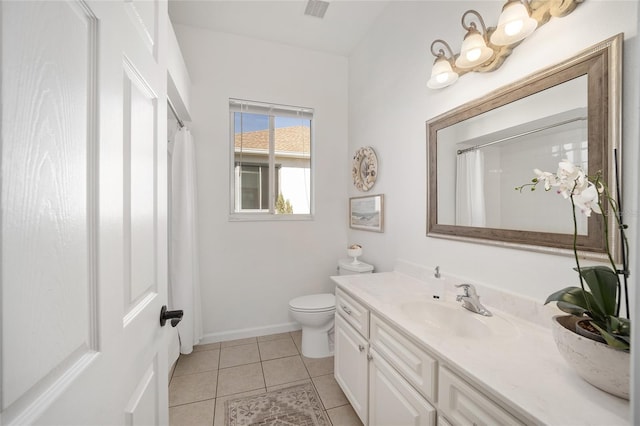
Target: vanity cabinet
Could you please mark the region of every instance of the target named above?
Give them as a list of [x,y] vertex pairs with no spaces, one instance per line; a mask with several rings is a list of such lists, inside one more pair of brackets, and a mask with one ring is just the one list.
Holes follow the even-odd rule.
[[[435,374],[437,370],[437,364],[434,359],[369,312],[367,307],[338,288],[336,292],[335,345],[335,361],[334,376],[364,425],[423,426],[436,426],[436,410],[425,398],[425,394],[431,396],[435,395]],[[368,339],[371,325],[371,343],[379,347],[380,353],[372,348]],[[422,388],[420,392],[414,387],[417,383]]]
[[338,288],[336,294],[337,308],[335,322],[335,378],[363,423],[370,426],[422,426],[495,425],[523,425],[521,422],[450,369],[424,345],[419,345],[382,317],[371,311],[366,305]]
[[384,359],[375,349],[370,348],[369,379],[369,425],[418,426],[436,426],[436,409],[388,363]]

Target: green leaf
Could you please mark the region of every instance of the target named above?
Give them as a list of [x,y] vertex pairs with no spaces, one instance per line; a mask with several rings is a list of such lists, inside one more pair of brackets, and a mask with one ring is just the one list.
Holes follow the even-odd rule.
[[[559,290],[552,294],[546,299],[545,304],[547,304],[553,301],[565,301],[569,303],[572,303],[578,306],[586,307],[586,303],[582,294],[582,289],[578,287],[566,287],[565,289]],[[567,299],[569,295],[574,297],[576,301],[571,301]]]
[[581,316],[586,313],[589,313],[586,309],[576,305],[569,303],[561,301],[557,301],[557,307],[562,311],[569,314],[577,316]]
[[610,316],[608,318],[608,330],[613,334],[620,337],[630,336],[631,332],[631,323],[629,319],[620,317]]
[[[567,287],[550,295],[545,302],[545,305],[552,301],[557,301],[560,309],[569,313],[579,312],[578,309],[582,309],[581,313],[586,313],[595,320],[605,321],[605,315],[602,311],[598,309],[598,305],[590,292],[583,291],[580,287]],[[571,309],[572,311],[565,310],[564,308]]]
[[606,315],[615,315],[617,304],[618,276],[611,268],[604,266],[594,266],[592,267],[583,267],[578,270],[587,284],[594,299],[597,304],[600,311]]
[[630,346],[628,342],[617,338],[613,335],[594,322],[591,324],[600,332],[602,336],[605,340],[608,345],[616,349],[623,350],[629,350]]

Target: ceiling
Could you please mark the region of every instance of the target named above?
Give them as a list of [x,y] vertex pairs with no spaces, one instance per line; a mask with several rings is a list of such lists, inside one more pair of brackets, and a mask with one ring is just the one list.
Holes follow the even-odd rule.
[[249,1],[241,0],[169,0],[169,13],[171,21],[175,24],[186,25],[251,37],[274,42],[346,56],[355,48],[390,0],[329,0],[330,4],[323,19],[304,15],[307,0],[272,1],[268,0]]

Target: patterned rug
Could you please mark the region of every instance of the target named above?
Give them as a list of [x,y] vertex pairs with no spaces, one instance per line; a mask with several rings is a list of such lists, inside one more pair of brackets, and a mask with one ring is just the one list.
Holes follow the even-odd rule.
[[258,395],[228,400],[225,404],[226,426],[245,426],[254,425],[277,426],[330,426],[331,424],[324,410],[319,397],[312,383],[306,383]]

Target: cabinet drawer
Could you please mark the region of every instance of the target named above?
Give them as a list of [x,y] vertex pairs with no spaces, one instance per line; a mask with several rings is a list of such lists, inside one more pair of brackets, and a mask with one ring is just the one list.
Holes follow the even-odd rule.
[[437,360],[383,321],[374,314],[371,314],[371,345],[409,381],[424,397],[433,402],[437,396],[436,388],[437,382],[436,378],[438,365]]
[[524,425],[502,408],[448,369],[441,367],[439,373],[439,400],[438,407],[454,425],[484,426],[507,425]]
[[365,338],[369,338],[369,311],[366,307],[338,288],[336,290],[336,311]]

